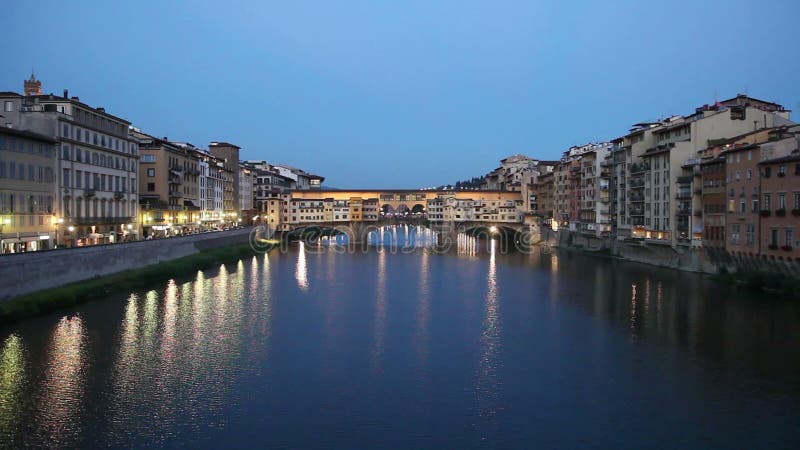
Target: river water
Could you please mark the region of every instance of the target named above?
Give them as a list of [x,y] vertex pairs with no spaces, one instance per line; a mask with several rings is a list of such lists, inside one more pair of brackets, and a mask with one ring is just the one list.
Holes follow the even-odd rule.
[[0,447],[222,447],[431,448],[517,447],[662,448],[800,448],[800,305],[728,289],[702,276],[574,254],[538,250],[530,253],[502,252],[497,241],[477,241],[442,254],[424,248],[400,253],[384,247],[348,253],[339,249],[300,245],[198,272],[194,278],[155,283],[149,289],[115,295],[61,313],[0,328]]

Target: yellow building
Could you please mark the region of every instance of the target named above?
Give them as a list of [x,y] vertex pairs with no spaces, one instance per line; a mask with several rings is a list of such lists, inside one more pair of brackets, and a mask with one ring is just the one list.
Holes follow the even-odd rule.
[[64,242],[64,236],[57,236],[58,228],[64,219],[54,215],[55,181],[55,140],[35,133],[2,127],[0,131],[0,252],[11,253],[31,251],[53,248],[57,241]]

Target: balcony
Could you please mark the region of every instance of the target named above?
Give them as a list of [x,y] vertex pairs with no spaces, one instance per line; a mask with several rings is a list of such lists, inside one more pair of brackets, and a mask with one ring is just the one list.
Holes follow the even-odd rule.
[[114,196],[115,199],[119,200],[123,198],[126,192],[123,190],[121,191],[115,191]]
[[87,197],[94,197],[96,194],[96,190],[94,189],[84,189],[84,196]]
[[633,179],[629,182],[631,188],[639,188],[644,187],[644,180],[640,179]]
[[134,223],[134,217],[73,217],[71,222],[77,225],[88,225],[111,224],[117,224]]
[[677,208],[676,211],[676,215],[681,216],[687,216],[691,214],[691,209],[689,208]]
[[681,200],[681,199],[685,199],[686,200],[691,199],[692,195],[690,191],[677,192],[675,198]]
[[650,170],[650,165],[646,163],[642,163],[640,164],[632,164],[630,167],[630,172],[631,174],[638,173],[642,173],[646,171]]
[[680,184],[690,184],[692,181],[692,177],[690,176],[681,176],[677,177],[677,183]]
[[169,192],[169,196],[174,198],[178,198],[182,197],[182,193],[180,191],[170,190]]
[[644,209],[632,208],[629,215],[632,217],[635,216],[644,216]]

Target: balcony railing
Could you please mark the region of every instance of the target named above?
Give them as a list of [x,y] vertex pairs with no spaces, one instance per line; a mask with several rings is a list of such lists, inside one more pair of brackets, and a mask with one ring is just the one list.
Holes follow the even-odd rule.
[[646,163],[642,163],[640,164],[632,164],[630,167],[630,173],[634,174],[635,173],[639,173],[644,172],[650,170],[650,165]]
[[84,189],[84,196],[87,197],[92,197],[96,195],[96,190],[94,189]]
[[125,216],[116,216],[114,217],[72,217],[70,222],[76,225],[87,225],[110,224],[121,224],[130,223],[134,222],[134,218]]
[[678,199],[691,199],[692,195],[691,192],[687,191],[682,191],[684,192],[677,192],[675,198]]

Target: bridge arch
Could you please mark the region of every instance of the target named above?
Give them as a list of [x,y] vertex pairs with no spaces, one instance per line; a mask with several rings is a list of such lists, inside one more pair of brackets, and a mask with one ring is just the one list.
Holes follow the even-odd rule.
[[414,205],[411,209],[411,214],[416,216],[425,214],[426,210],[425,206],[422,204],[420,204],[419,203]]

